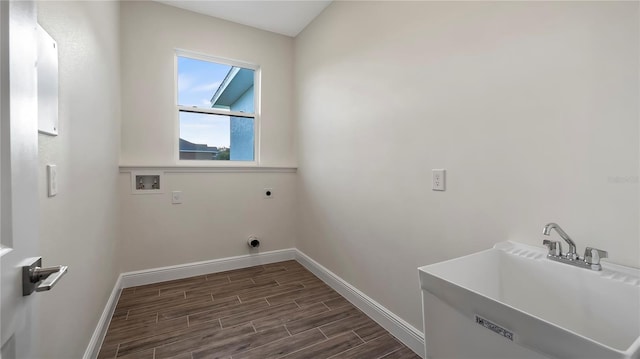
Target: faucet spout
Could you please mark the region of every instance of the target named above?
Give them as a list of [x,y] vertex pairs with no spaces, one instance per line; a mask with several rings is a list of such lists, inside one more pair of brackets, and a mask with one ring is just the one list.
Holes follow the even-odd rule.
[[558,234],[569,246],[569,251],[566,255],[569,259],[575,260],[579,258],[577,254],[575,242],[571,239],[568,235],[558,224],[554,223],[549,223],[543,227],[543,235],[549,236],[554,229]]

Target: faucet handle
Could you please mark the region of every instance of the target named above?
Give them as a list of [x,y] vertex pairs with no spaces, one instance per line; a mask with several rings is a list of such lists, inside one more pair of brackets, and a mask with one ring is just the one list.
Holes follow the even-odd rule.
[[562,256],[562,247],[560,242],[552,240],[545,239],[544,241],[543,239],[543,245],[547,246],[549,251],[548,254],[550,255],[559,257]]
[[603,250],[598,249],[596,248],[588,247],[585,249],[584,260],[586,263],[594,265],[599,265],[602,258],[608,258],[608,252]]

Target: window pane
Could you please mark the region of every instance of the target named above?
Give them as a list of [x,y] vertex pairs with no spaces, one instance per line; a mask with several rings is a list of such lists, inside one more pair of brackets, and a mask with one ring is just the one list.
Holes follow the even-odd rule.
[[184,112],[180,111],[180,129],[179,148],[181,160],[221,160],[254,161],[254,118],[231,117],[220,115]]
[[211,108],[211,99],[222,83],[232,66],[205,61],[198,60],[185,57],[178,57],[178,105]]
[[231,149],[230,154],[230,159],[238,161],[254,161],[254,118],[232,117],[230,119],[230,145]]
[[214,108],[249,113],[254,113],[254,70],[184,57],[178,56],[178,104],[184,106],[206,108]]
[[[178,56],[178,105],[203,109],[211,109],[241,112],[254,116],[254,70],[186,57]],[[204,113],[194,108],[194,112],[179,111],[180,130],[179,141],[180,160],[218,160],[253,161],[255,151],[254,118],[233,117],[217,114]]]

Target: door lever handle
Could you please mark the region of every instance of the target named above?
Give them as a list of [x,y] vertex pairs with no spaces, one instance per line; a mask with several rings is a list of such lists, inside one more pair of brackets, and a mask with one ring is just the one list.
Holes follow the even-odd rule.
[[44,282],[37,286],[35,290],[37,292],[47,291],[53,288],[59,280],[68,270],[68,266],[59,266],[50,268],[43,270],[48,270],[46,277],[43,278]]
[[[32,283],[36,283],[43,280],[47,278],[52,274],[58,272],[62,270],[63,266],[57,266],[53,267],[49,267],[47,268],[36,267],[30,271],[30,278]],[[66,267],[65,270],[66,272]]]
[[23,285],[23,296],[29,295],[35,291],[38,292],[47,291],[53,288],[64,274],[66,274],[68,270],[68,266],[58,266],[43,268],[41,267],[42,263],[42,259],[38,257],[29,265],[22,267]]

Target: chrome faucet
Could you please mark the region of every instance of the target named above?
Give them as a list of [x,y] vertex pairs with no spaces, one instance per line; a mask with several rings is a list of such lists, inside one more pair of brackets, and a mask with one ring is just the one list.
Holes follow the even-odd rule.
[[565,256],[571,260],[575,260],[579,258],[577,254],[575,242],[571,239],[568,235],[558,224],[554,223],[548,223],[543,229],[543,234],[549,237],[553,228],[559,235],[569,246],[569,252]]
[[563,263],[598,271],[602,269],[600,262],[600,259],[608,257],[608,252],[599,249],[588,247],[585,250],[584,258],[581,259],[577,254],[575,242],[567,235],[557,223],[549,223],[543,227],[543,234],[547,236],[551,235],[551,230],[555,229],[560,236],[569,246],[569,252],[565,254],[562,253],[562,247],[560,242],[547,239],[543,240],[543,244],[548,247],[549,251],[547,257],[549,259]]

